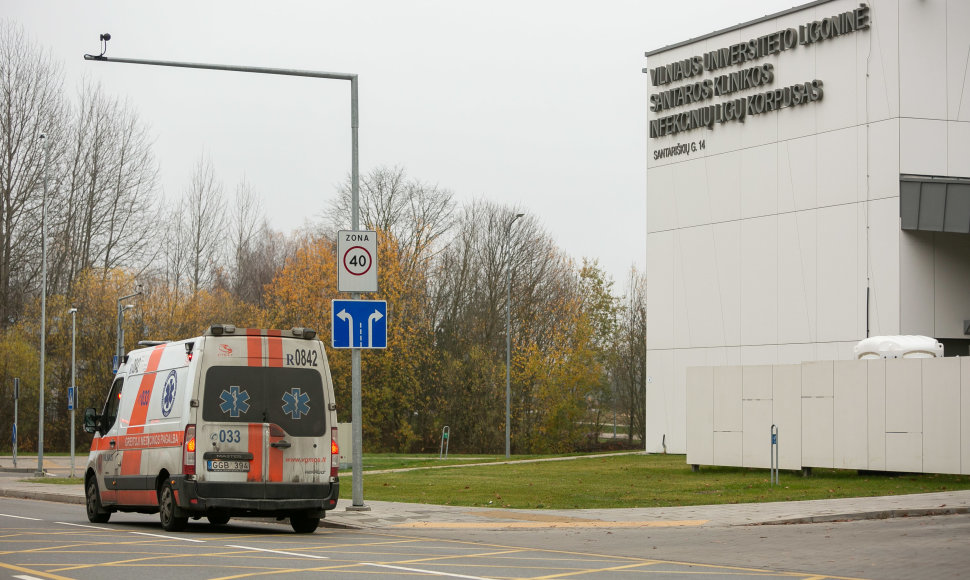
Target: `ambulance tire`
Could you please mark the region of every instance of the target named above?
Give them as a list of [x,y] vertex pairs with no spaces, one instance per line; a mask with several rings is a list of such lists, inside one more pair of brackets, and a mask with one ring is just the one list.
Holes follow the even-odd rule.
[[86,510],[89,521],[93,523],[108,523],[111,513],[103,509],[101,502],[98,488],[96,478],[91,477],[88,481],[85,487],[86,495]]
[[189,517],[175,515],[180,512],[176,504],[173,490],[170,481],[165,481],[162,486],[159,496],[159,515],[163,530],[176,532],[185,529]]
[[229,515],[224,513],[220,513],[216,512],[206,516],[210,524],[215,525],[224,525],[228,523],[230,519]]
[[318,527],[320,519],[319,517],[313,517],[303,514],[294,514],[290,516],[290,522],[293,529],[296,533],[313,533]]

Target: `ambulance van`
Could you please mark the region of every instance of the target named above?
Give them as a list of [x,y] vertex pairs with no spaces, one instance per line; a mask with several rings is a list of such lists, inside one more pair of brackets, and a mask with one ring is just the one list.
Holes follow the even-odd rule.
[[223,525],[235,516],[270,516],[288,520],[296,533],[312,533],[327,510],[336,508],[339,487],[336,407],[328,361],[322,344],[314,331],[297,327],[290,330],[238,329],[231,325],[213,325],[200,337],[173,342],[139,344],[147,346],[130,352],[121,364],[100,413],[91,407],[84,412],[84,428],[94,434],[84,479],[87,514],[90,522],[105,523],[113,511],[159,513],[163,529],[173,532],[185,528],[188,519],[205,517],[214,525]]

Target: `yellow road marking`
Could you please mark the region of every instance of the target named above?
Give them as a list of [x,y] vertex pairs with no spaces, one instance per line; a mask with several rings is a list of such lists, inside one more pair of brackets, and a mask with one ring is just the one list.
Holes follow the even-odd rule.
[[584,520],[582,521],[529,521],[495,522],[415,522],[396,524],[391,527],[398,528],[429,529],[552,529],[575,528],[650,528],[673,527],[700,526],[706,524],[709,520],[652,521],[638,521],[616,522],[593,520]]
[[644,561],[644,562],[604,568],[578,570],[570,572],[536,577],[529,580],[542,580],[588,574],[595,574],[614,571],[624,570],[657,564],[662,562],[658,561]]
[[507,510],[487,510],[485,511],[465,512],[465,515],[484,517],[488,517],[498,519],[507,519],[541,522],[596,522],[601,520],[553,515],[518,512]]
[[0,562],[0,567],[15,571],[37,576],[53,580],[72,580],[65,577],[47,573],[14,565]]

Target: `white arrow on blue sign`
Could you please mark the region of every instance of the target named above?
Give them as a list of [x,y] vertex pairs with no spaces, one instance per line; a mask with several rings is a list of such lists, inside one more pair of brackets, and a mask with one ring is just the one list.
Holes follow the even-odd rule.
[[387,347],[387,301],[367,300],[332,300],[332,348],[366,348],[381,349]]

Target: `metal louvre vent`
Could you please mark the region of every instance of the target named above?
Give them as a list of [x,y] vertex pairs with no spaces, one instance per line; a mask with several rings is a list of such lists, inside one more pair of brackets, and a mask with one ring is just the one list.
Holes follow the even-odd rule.
[[913,230],[970,234],[970,179],[932,177],[928,176],[900,176],[900,209],[901,227],[905,230]]

